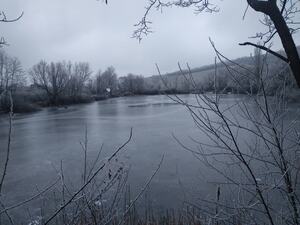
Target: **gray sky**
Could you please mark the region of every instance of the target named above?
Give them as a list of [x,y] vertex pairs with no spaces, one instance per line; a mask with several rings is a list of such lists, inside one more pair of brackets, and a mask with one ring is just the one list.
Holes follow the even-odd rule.
[[[216,14],[203,13],[196,15],[192,9],[172,8],[166,9],[161,13],[154,10],[149,17],[153,22],[152,26],[154,33],[143,39],[141,43],[131,37],[134,27],[144,13],[144,8],[147,4],[147,0],[109,0],[109,4],[105,5],[102,0],[2,0],[1,9],[5,11],[8,17],[14,17],[24,11],[24,16],[19,22],[7,24],[0,24],[1,35],[5,37],[11,46],[5,48],[10,55],[17,56],[21,61],[26,70],[42,59],[49,61],[65,60],[90,62],[93,71],[102,70],[111,65],[115,67],[119,76],[125,75],[130,72],[147,76],[156,74],[155,63],[158,63],[163,72],[171,72],[177,70],[177,62],[184,63],[188,62],[193,68],[212,63],[214,59],[214,54],[207,37],[211,37],[220,51],[231,58],[246,56],[253,52],[253,48],[237,46],[239,42],[247,41],[249,36],[253,36],[256,32],[263,31],[263,27],[259,23],[260,14],[249,10],[246,19],[242,21],[242,17],[246,4],[246,0],[227,0],[223,1],[215,0],[221,8],[220,12]],[[280,49],[281,45],[275,40],[273,49]],[[297,44],[300,44],[300,38],[299,34],[295,38]]]

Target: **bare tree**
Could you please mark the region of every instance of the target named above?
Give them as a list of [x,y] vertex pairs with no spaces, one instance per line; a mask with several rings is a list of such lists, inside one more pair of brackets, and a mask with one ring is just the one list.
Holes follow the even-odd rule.
[[9,76],[5,79],[7,79],[6,84],[6,89],[10,89],[14,93],[17,89],[19,87],[26,84],[26,80],[23,68],[19,59],[15,57],[11,58],[10,57],[8,64]]
[[[222,97],[217,94],[195,94],[195,104],[187,103],[177,95],[169,97],[186,108],[198,129],[207,139],[191,137],[193,144],[185,144],[174,134],[175,140],[186,150],[193,154],[196,158],[215,172],[222,178],[215,181],[218,186],[218,199],[203,199],[199,202],[187,203],[193,205],[202,210],[203,214],[207,215],[213,224],[268,224],[272,225],[287,224],[298,225],[300,205],[299,198],[299,175],[300,171],[299,162],[299,128],[297,124],[298,115],[291,118],[289,112],[290,106],[286,104],[286,82],[281,82],[281,87],[275,96],[267,97],[265,88],[270,80],[268,70],[261,69],[260,79],[261,91],[254,95],[246,90],[244,90],[247,95],[242,99],[230,104],[222,101]],[[218,58],[230,74],[232,79],[243,88],[243,84],[238,81],[239,77],[250,74],[257,76],[255,69],[250,69],[239,64],[235,64],[219,52],[212,43]],[[197,86],[189,69],[185,75],[193,86]],[[220,197],[220,187],[226,194]],[[268,66],[263,59],[262,67]]]
[[[26,84],[26,78],[21,63],[18,58],[9,56],[3,51],[4,50],[0,51],[0,109],[9,113],[11,104],[10,98],[10,94],[15,102],[16,99],[17,90]],[[16,107],[16,104],[14,104],[14,107]]]
[[6,70],[5,72],[6,68],[7,58],[8,58],[6,54],[2,49],[0,52],[0,93],[2,93],[4,91],[5,87],[5,78]]
[[90,67],[88,63],[78,62],[80,63],[75,63],[73,67],[71,64],[69,66],[71,71],[68,73],[72,74],[70,76],[70,81],[69,81],[67,89],[68,89],[68,94],[73,98],[77,98],[81,96],[84,88],[84,86],[90,77],[91,73]]
[[57,105],[58,103],[59,97],[61,97],[61,95],[65,90],[69,81],[69,70],[67,64],[64,62],[60,62],[47,64],[45,61],[40,61],[38,64],[34,65],[30,72],[30,74],[35,85],[47,92],[50,104]]
[[25,78],[21,63],[18,58],[8,56],[2,49],[0,52],[0,93],[6,90],[10,89],[10,90],[14,89],[14,90],[19,86],[20,86],[26,83]]
[[[277,33],[280,38],[287,57],[285,60],[290,66],[291,69],[299,87],[300,87],[300,60],[296,45],[293,39],[292,35],[298,28],[293,27],[298,23],[294,19],[295,15],[300,12],[297,7],[299,2],[291,0],[279,0],[281,1],[273,0],[264,1],[254,0],[247,0],[247,1],[251,8],[258,12],[264,13],[266,15],[264,23],[268,28],[267,33],[256,35],[261,38],[267,35],[267,38],[264,43],[265,44],[269,42]],[[270,53],[276,55],[273,51],[268,51],[265,46],[257,45],[249,42],[245,42],[240,45],[252,45],[261,49],[266,50]]]
[[105,94],[114,95],[117,89],[117,75],[115,71],[114,67],[110,66],[112,67],[108,67],[102,74],[100,70],[96,76],[96,86],[97,94]]
[[144,78],[141,76],[130,74],[127,75],[127,76],[119,78],[119,83],[120,91],[129,94],[139,94],[143,92],[144,88]]

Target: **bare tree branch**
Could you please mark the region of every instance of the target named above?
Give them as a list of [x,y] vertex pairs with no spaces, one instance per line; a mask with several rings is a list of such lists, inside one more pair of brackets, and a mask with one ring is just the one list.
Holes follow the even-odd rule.
[[245,42],[243,43],[239,43],[240,46],[244,46],[248,45],[253,46],[257,48],[261,49],[277,57],[287,63],[289,63],[289,60],[285,57],[276,52],[275,52],[264,46],[256,44],[249,42]]
[[129,137],[126,142],[125,142],[109,157],[107,161],[102,164],[86,182],[79,190],[75,192],[69,200],[56,211],[53,215],[48,218],[44,224],[45,225],[49,224],[55,217],[71,203],[94,179],[99,173],[99,172],[103,170],[103,169],[118,153],[131,141],[132,137],[132,128],[131,128]]
[[5,177],[7,172],[8,165],[10,157],[11,147],[12,129],[13,111],[14,106],[13,103],[12,94],[10,90],[9,93],[10,104],[9,121],[9,128],[8,135],[7,146],[6,157],[4,166],[3,171],[0,182],[0,197],[1,195],[2,189],[4,182]]

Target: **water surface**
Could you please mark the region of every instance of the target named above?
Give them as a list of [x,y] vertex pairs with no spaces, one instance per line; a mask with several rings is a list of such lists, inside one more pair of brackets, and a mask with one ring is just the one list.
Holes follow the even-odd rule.
[[[60,163],[63,162],[64,170],[67,177],[76,183],[80,178],[83,165],[83,153],[80,143],[84,140],[86,128],[88,136],[88,152],[90,161],[95,158],[101,145],[104,144],[102,157],[108,156],[127,139],[131,128],[133,128],[133,140],[128,144],[119,157],[130,169],[128,181],[134,193],[140,190],[155,170],[162,156],[165,155],[163,164],[150,186],[152,202],[158,206],[167,208],[174,207],[184,200],[197,196],[204,198],[215,193],[216,185],[212,181],[216,180],[215,174],[197,160],[191,153],[184,150],[171,136],[174,135],[187,143],[191,142],[189,137],[206,139],[195,126],[188,111],[182,106],[175,103],[166,96],[141,96],[139,97],[130,97],[116,98],[88,104],[57,108],[50,108],[31,114],[16,115],[13,122],[12,144],[10,162],[4,192],[8,202],[16,202],[36,193],[37,188],[41,188],[52,182],[57,176]],[[0,124],[0,158],[4,159],[7,140],[8,121],[6,117],[1,117]],[[245,97],[229,95],[222,98],[222,105],[232,105],[240,101],[247,101]],[[184,95],[180,97],[185,101],[194,102],[193,95]]]

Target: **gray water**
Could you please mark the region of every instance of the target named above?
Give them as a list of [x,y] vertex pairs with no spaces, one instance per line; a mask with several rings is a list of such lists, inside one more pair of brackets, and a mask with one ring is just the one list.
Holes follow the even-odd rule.
[[[89,104],[57,108],[48,108],[36,113],[16,115],[13,122],[12,144],[10,162],[4,188],[4,196],[8,202],[13,203],[25,199],[50,183],[57,177],[59,167],[62,161],[67,178],[75,182],[80,177],[83,166],[83,152],[79,141],[84,141],[85,131],[87,127],[89,160],[95,158],[101,145],[104,144],[103,157],[108,156],[127,139],[131,128],[133,128],[133,139],[122,151],[119,157],[130,169],[128,181],[134,193],[140,190],[155,170],[163,155],[165,156],[160,170],[151,183],[150,189],[153,203],[160,207],[171,208],[179,204],[183,201],[196,196],[205,198],[215,193],[216,185],[211,181],[216,181],[215,174],[197,160],[193,155],[182,148],[173,138],[172,133],[186,143],[190,143],[190,137],[197,138],[204,138],[194,124],[188,112],[183,106],[176,104],[166,96],[141,96],[139,97],[125,97],[106,100]],[[4,159],[7,140],[8,121],[6,117],[1,117],[0,124],[0,158]],[[231,105],[238,101],[244,101],[245,97],[230,95],[223,97],[222,104]],[[193,95],[182,95],[182,99],[186,101],[193,101]]]

